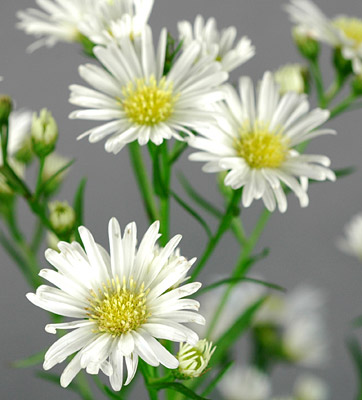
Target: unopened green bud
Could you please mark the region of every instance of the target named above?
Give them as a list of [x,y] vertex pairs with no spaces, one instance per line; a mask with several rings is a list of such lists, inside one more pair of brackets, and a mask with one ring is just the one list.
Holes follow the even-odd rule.
[[75,223],[76,217],[75,213],[73,209],[67,202],[62,202],[56,201],[49,204],[50,215],[49,217],[50,223],[57,235],[61,237],[68,236],[72,231],[74,227]]
[[0,124],[8,123],[8,121],[10,114],[12,110],[12,100],[10,96],[6,95],[0,95]]
[[58,136],[58,128],[56,122],[52,116],[51,112],[46,109],[42,109],[38,117],[34,112],[31,131],[31,136],[34,153],[41,158],[45,157],[54,151],[56,143]]
[[352,62],[344,57],[340,48],[336,48],[334,51],[333,56],[333,63],[338,73],[341,77],[346,77],[352,73],[353,71]]
[[319,55],[320,47],[319,42],[310,34],[304,30],[297,26],[292,31],[292,35],[295,43],[299,51],[303,57],[309,60],[316,60]]
[[178,379],[189,379],[198,377],[205,372],[212,355],[217,347],[212,347],[212,342],[210,342],[205,339],[199,340],[195,346],[185,343],[181,343],[179,353],[177,354],[177,358],[179,362],[179,366],[176,374]]

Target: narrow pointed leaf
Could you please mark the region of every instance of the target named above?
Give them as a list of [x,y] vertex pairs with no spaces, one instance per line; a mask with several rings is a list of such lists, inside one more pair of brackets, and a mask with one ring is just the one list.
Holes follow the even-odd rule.
[[216,348],[215,352],[212,357],[209,364],[210,367],[217,364],[232,346],[250,326],[256,313],[260,308],[266,300],[267,296],[264,296],[249,307],[239,316],[233,324],[218,340],[215,344]]
[[208,385],[202,393],[202,396],[206,396],[211,393],[212,393],[215,388],[217,385],[222,379],[230,368],[234,363],[234,361],[232,360],[227,363],[221,368],[217,374],[213,379]]
[[204,229],[208,237],[211,238],[212,234],[212,233],[209,227],[203,218],[190,206],[183,200],[174,192],[172,191],[171,193],[173,197],[180,206],[194,218],[197,220]]
[[181,393],[186,396],[187,399],[200,400],[209,400],[205,398],[198,395],[193,391],[184,385],[180,383],[176,382],[160,382],[158,383],[149,384],[149,386],[157,390],[166,389],[168,389]]
[[43,350],[33,355],[21,360],[16,361],[11,364],[13,368],[26,368],[32,366],[38,365],[42,363],[44,359],[44,356],[47,350]]
[[75,158],[67,163],[57,171],[50,177],[44,182],[42,184],[39,190],[39,194],[43,193],[48,185],[52,183],[58,176],[67,170],[70,166],[74,164],[75,160]]
[[[84,197],[87,180],[86,178],[83,178],[80,182],[76,191],[74,199],[73,206],[76,216],[76,222],[75,226],[78,227],[82,225],[83,225],[83,221],[84,215],[83,216],[84,204]],[[79,235],[78,230],[75,231],[76,239],[79,243],[81,243],[81,240]]]

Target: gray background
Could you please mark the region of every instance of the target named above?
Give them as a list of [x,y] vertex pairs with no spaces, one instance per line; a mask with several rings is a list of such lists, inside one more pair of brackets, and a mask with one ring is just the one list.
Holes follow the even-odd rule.
[[[333,121],[327,125],[339,131],[337,136],[318,139],[311,145],[310,152],[325,154],[331,157],[334,169],[352,165],[359,168],[354,175],[336,182],[313,185],[310,189],[310,207],[301,210],[295,198],[290,196],[287,214],[275,213],[262,237],[259,248],[270,246],[272,251],[268,259],[257,265],[255,271],[290,289],[301,283],[310,283],[325,290],[328,300],[328,321],[331,339],[330,361],[325,369],[316,372],[330,383],[333,399],[351,399],[356,389],[355,373],[345,347],[345,338],[353,332],[350,322],[352,318],[362,313],[361,290],[362,269],[359,262],[342,254],[335,248],[334,242],[351,216],[362,210],[361,193],[362,180],[361,165],[362,134],[361,130],[362,116],[360,111],[355,111]],[[78,142],[75,137],[94,124],[88,122],[70,121],[67,117],[72,108],[68,101],[68,84],[81,82],[76,67],[85,61],[76,45],[59,44],[50,50],[43,48],[28,56],[24,50],[34,39],[15,29],[15,11],[33,6],[34,0],[0,0],[0,75],[4,76],[0,91],[12,95],[18,106],[38,110],[45,105],[52,110],[59,124],[60,132],[58,149],[60,153],[78,159],[58,198],[71,200],[80,178],[87,175],[86,223],[100,243],[107,244],[107,221],[112,216],[117,216],[122,226],[135,219],[142,234],[146,228],[146,221],[129,164],[128,154],[125,149],[117,156],[108,155],[101,144],[90,144],[85,140]],[[220,28],[235,24],[240,35],[248,35],[256,46],[257,56],[231,75],[234,80],[241,74],[251,75],[254,80],[259,78],[266,69],[275,69],[281,64],[299,60],[290,37],[290,23],[281,8],[283,0],[182,0],[156,0],[150,23],[156,33],[165,25],[175,34],[177,21],[184,19],[193,20],[197,13],[202,13],[205,17],[216,16]],[[45,333],[43,327],[48,321],[47,314],[31,305],[24,296],[29,289],[22,276],[5,254],[1,251],[0,290],[1,317],[0,398],[27,399],[76,399],[72,393],[36,378],[33,370],[14,370],[8,367],[11,360],[23,358],[51,344],[55,338]],[[200,256],[206,240],[202,229],[174,203],[172,210],[172,232],[185,235],[180,247],[186,256]],[[186,154],[176,167],[184,171],[201,190],[221,204],[215,188],[215,175],[202,173],[199,164],[188,162]],[[209,263],[209,272],[224,273],[231,270],[238,251],[236,244],[226,236]],[[331,16],[340,13],[362,16],[361,0],[321,0],[317,3]],[[277,370],[274,377],[275,394],[287,393],[291,387],[293,374]],[[252,227],[261,205],[257,203],[244,212],[247,227]],[[21,204],[21,223],[29,232],[32,220],[25,205]],[[326,47],[323,60],[328,80],[332,77],[328,64],[329,52]],[[206,282],[211,277],[203,275]]]

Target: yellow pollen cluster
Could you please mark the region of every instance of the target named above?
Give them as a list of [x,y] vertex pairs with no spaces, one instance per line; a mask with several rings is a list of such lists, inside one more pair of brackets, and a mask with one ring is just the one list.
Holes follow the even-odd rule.
[[98,292],[91,291],[92,298],[90,301],[90,307],[86,309],[90,320],[97,323],[97,331],[107,333],[113,336],[119,336],[123,334],[136,329],[140,326],[145,323],[147,319],[151,314],[147,312],[146,299],[148,292],[144,290],[144,283],[137,290],[137,283],[131,278],[127,283],[124,277],[122,285],[118,277],[104,285]]
[[338,28],[344,33],[346,37],[355,41],[357,46],[358,46],[362,44],[362,21],[361,19],[350,17],[352,18],[344,17],[339,17],[334,20],[334,25]]
[[130,120],[135,123],[141,125],[153,126],[168,119],[172,114],[174,110],[174,105],[178,97],[179,96],[173,94],[173,88],[171,84],[167,83],[164,76],[157,84],[155,77],[151,76],[149,80],[143,79],[138,79],[135,83],[131,82],[125,87],[122,90],[124,98],[121,102],[122,107]]
[[281,133],[270,132],[267,125],[256,122],[252,125],[246,123],[240,130],[240,135],[239,139],[235,141],[235,147],[239,156],[243,158],[251,168],[257,169],[266,168],[278,168],[285,160],[289,147],[289,142],[287,138],[283,137]]

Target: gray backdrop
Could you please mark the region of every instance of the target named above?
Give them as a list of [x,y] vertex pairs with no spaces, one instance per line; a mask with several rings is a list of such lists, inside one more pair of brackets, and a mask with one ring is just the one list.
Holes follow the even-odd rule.
[[[334,400],[351,399],[356,389],[355,373],[345,347],[345,338],[353,333],[360,337],[360,331],[353,331],[350,325],[352,318],[362,313],[361,287],[362,267],[357,261],[339,252],[333,244],[348,219],[362,209],[361,194],[361,182],[362,115],[360,111],[353,111],[327,124],[338,131],[338,136],[316,139],[309,151],[331,156],[334,169],[352,165],[359,168],[354,175],[336,182],[314,185],[310,189],[310,206],[302,210],[295,198],[291,195],[286,215],[275,213],[263,235],[259,248],[269,246],[272,250],[269,258],[256,266],[255,270],[266,278],[290,289],[301,283],[310,283],[325,290],[328,300],[328,321],[331,339],[330,361],[325,369],[316,372],[329,382]],[[36,111],[45,105],[52,110],[60,126],[58,152],[78,159],[58,198],[71,200],[78,183],[82,176],[88,176],[86,203],[86,223],[100,243],[107,244],[107,221],[112,216],[117,216],[122,226],[135,219],[142,234],[147,226],[146,221],[129,164],[127,149],[116,156],[106,154],[102,144],[90,144],[85,140],[78,142],[75,138],[93,123],[68,120],[68,114],[73,108],[68,102],[68,84],[81,82],[76,67],[86,61],[76,46],[60,44],[51,49],[43,48],[28,56],[24,50],[34,39],[15,29],[16,11],[35,5],[33,0],[2,0],[0,6],[0,75],[4,76],[0,91],[12,95],[19,108],[25,107]],[[257,56],[231,75],[234,80],[241,74],[251,75],[254,80],[259,78],[266,69],[275,69],[281,64],[299,60],[289,34],[291,25],[281,7],[283,0],[226,0],[222,2],[214,0],[156,0],[150,23],[156,33],[165,25],[175,34],[177,21],[184,19],[193,19],[197,13],[216,17],[220,28],[235,24],[240,35],[248,35],[256,46]],[[47,313],[31,305],[24,297],[29,289],[22,276],[6,255],[1,250],[1,330],[0,399],[75,399],[76,395],[36,378],[33,370],[14,370],[9,367],[9,362],[36,352],[55,341],[55,337],[44,332],[44,326],[48,321]],[[180,233],[184,235],[181,247],[185,256],[199,256],[204,246],[205,239],[202,229],[174,203],[172,209],[172,233]],[[178,165],[206,195],[212,196],[221,204],[215,188],[215,175],[202,173],[199,164],[188,162],[186,154]],[[223,273],[231,268],[239,250],[231,237],[226,237],[210,261],[208,273]],[[362,16],[361,0],[319,0],[318,4],[331,16],[340,13]],[[274,373],[275,394],[287,393],[292,385],[292,372],[286,374],[280,369]],[[251,227],[261,206],[257,203],[244,212],[247,227]],[[33,220],[28,213],[26,205],[22,204],[21,221],[29,232]],[[332,76],[328,64],[329,50],[325,49],[324,59],[329,80]],[[64,365],[54,371],[62,371]],[[203,280],[211,279],[204,274]],[[247,359],[241,355],[240,361]]]

